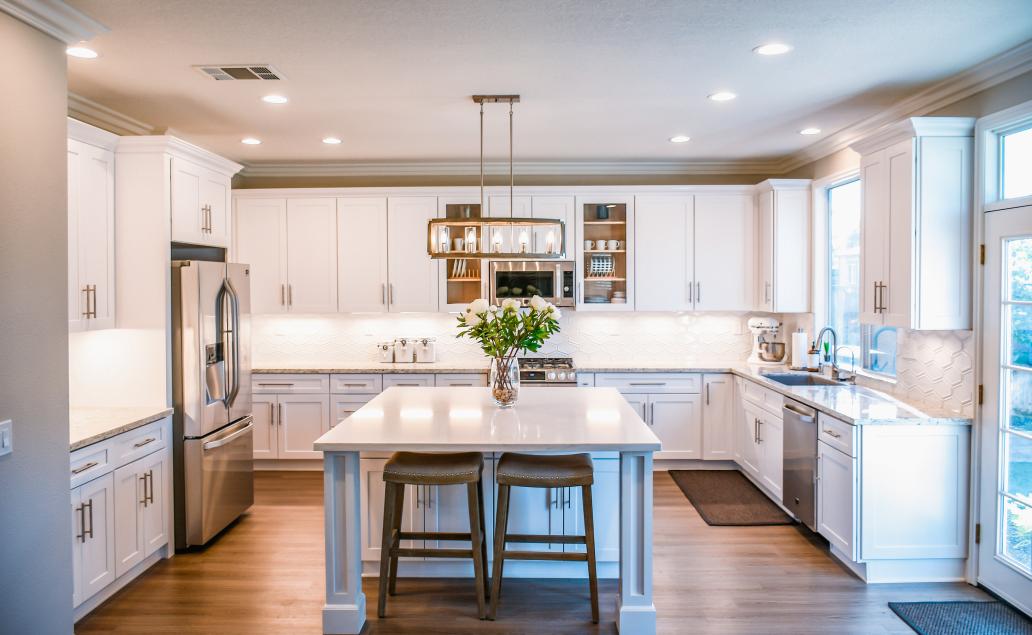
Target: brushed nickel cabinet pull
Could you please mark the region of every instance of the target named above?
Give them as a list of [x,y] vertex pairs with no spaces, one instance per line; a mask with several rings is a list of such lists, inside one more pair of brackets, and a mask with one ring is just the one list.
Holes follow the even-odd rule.
[[696,282],[696,296],[695,302],[699,304],[701,304],[701,282]]
[[82,290],[82,293],[85,294],[85,307],[81,314],[83,318],[89,319],[90,315],[90,285],[85,285]]
[[710,404],[710,385],[708,382],[705,387],[706,391],[705,403],[708,405]]
[[386,305],[387,303],[387,293],[386,284],[381,283],[381,304]]
[[77,468],[71,470],[72,475],[76,475],[97,466],[99,463],[96,461],[91,461]]
[[826,434],[836,439],[840,438],[841,434],[838,433],[833,430],[825,428],[823,431]]
[[81,529],[81,533],[77,533],[74,538],[78,539],[81,543],[84,543],[86,538],[85,523],[85,509],[84,505],[79,505],[81,506],[76,507],[74,511],[79,514],[79,525]]
[[286,306],[285,292],[286,294],[285,289],[286,285],[285,284],[281,284],[281,306]]
[[90,539],[94,538],[93,508],[92,498],[87,502],[82,504],[84,507],[88,507],[89,511],[89,529],[87,530],[84,523],[84,527],[83,531],[84,537],[83,542],[85,542],[85,534],[88,533]]
[[147,494],[147,474],[143,474],[139,476],[139,481],[141,481],[143,486],[143,493],[139,503],[146,507],[148,499]]
[[393,285],[392,283],[388,283],[388,304],[394,304],[393,295]]
[[295,384],[286,382],[268,383],[259,382],[257,386],[264,387],[291,387]]
[[147,472],[146,479],[145,495],[148,504],[154,504],[153,472],[153,468]]
[[134,448],[138,448],[143,447],[155,441],[157,439],[153,437],[148,438],[133,445]]
[[292,306],[293,305],[292,294],[292,284],[288,284],[287,286],[288,300],[288,306]]
[[277,421],[278,425],[283,425],[283,417],[282,412],[283,408],[282,407],[282,403],[278,403],[277,406]]
[[275,415],[273,402],[269,402],[269,419],[270,425],[275,425],[276,421],[275,420]]

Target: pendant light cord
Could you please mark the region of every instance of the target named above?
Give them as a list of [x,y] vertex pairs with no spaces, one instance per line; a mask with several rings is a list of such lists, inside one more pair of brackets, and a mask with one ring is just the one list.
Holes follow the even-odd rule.
[[485,201],[484,200],[484,106],[481,100],[480,107],[480,216],[482,217],[486,216],[486,211],[484,205]]
[[510,216],[515,216],[514,198],[513,143],[513,100],[509,99],[509,148],[510,170]]

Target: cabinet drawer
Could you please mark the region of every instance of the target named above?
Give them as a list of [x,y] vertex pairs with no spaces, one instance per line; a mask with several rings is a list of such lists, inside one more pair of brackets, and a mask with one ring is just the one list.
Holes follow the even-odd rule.
[[252,393],[257,394],[329,394],[329,376],[322,374],[305,374],[271,375],[257,374],[252,376]]
[[116,441],[113,450],[113,460],[118,467],[165,447],[168,443],[166,423],[169,419],[163,419],[115,437]]
[[70,454],[70,488],[74,489],[80,485],[114,470],[113,457],[113,441],[109,440],[82,448]]
[[433,387],[435,384],[434,374],[420,374],[401,373],[397,374],[385,374],[383,377],[383,388],[386,389],[393,386],[399,386],[410,387],[414,386],[421,387]]
[[577,387],[593,387],[596,385],[595,381],[595,377],[596,377],[594,373],[577,373]]
[[783,396],[779,393],[764,387],[754,382],[742,379],[741,384],[743,398],[776,414],[780,417],[781,410],[784,402]]
[[330,376],[331,393],[336,394],[376,394],[382,391],[383,384],[381,374],[335,374]]
[[442,373],[435,376],[435,385],[439,387],[461,387],[465,386],[484,387],[487,385],[487,374],[481,373]]
[[336,396],[331,399],[331,415],[330,428],[334,427],[344,419],[351,416],[355,412],[375,397],[375,395],[352,395],[350,396]]
[[623,393],[701,393],[701,379],[699,374],[595,374],[595,387],[612,387]]
[[818,413],[818,439],[852,457],[856,457],[854,440],[857,427],[822,413]]

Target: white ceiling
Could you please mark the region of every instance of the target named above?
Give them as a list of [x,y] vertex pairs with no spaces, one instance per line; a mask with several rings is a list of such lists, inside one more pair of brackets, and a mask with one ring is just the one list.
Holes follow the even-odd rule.
[[[822,138],[799,136],[798,129],[816,125],[827,135],[872,115],[908,95],[1032,38],[1030,0],[751,0],[460,0],[414,1],[302,0],[67,0],[112,30],[89,43],[102,55],[96,60],[69,59],[69,90],[240,162],[463,161],[478,157],[477,107],[468,98],[475,93],[520,93],[524,101],[516,106],[516,158],[521,160],[580,161],[766,160],[791,154]],[[206,64],[259,63],[274,65],[287,80],[216,82],[190,67]],[[506,106],[487,106],[489,157],[506,157]],[[796,48],[786,56],[764,58],[750,50],[768,41],[786,41]],[[705,96],[720,89],[738,93],[736,101],[715,104]],[[258,100],[267,93],[285,94],[291,102],[278,107]],[[327,134],[344,139],[337,147],[320,143]],[[674,134],[690,135],[689,144],[668,143]],[[261,138],[259,147],[240,144],[245,135]]]

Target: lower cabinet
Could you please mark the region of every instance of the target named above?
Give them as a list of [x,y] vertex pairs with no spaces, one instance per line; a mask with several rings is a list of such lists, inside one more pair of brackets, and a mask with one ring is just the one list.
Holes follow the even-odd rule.
[[116,576],[122,575],[168,542],[168,501],[165,489],[165,483],[171,469],[166,452],[157,452],[115,470],[114,475],[115,521],[115,536]]
[[322,459],[322,453],[312,449],[314,442],[331,428],[330,417],[330,396],[325,394],[253,394],[252,407],[254,418],[254,459]]
[[94,595],[115,580],[117,564],[115,545],[115,487],[113,474],[109,473],[71,490],[72,525],[73,533],[73,605],[77,606]]
[[663,450],[654,454],[654,459],[702,459],[701,410],[701,396],[697,394],[650,394],[624,393],[624,397],[632,407],[652,429],[662,443]]
[[740,390],[735,437],[735,459],[742,469],[760,483],[777,502],[781,502],[783,490],[783,427],[780,413],[775,414],[772,409],[763,406],[748,397],[745,390]]
[[703,376],[702,439],[702,459],[707,460],[729,460],[733,459],[734,439],[734,424],[733,405],[734,386],[732,374],[707,374]]
[[828,539],[829,543],[853,560],[859,560],[858,555],[854,550],[855,542],[856,496],[856,459],[820,440],[817,449],[817,488],[818,532]]

